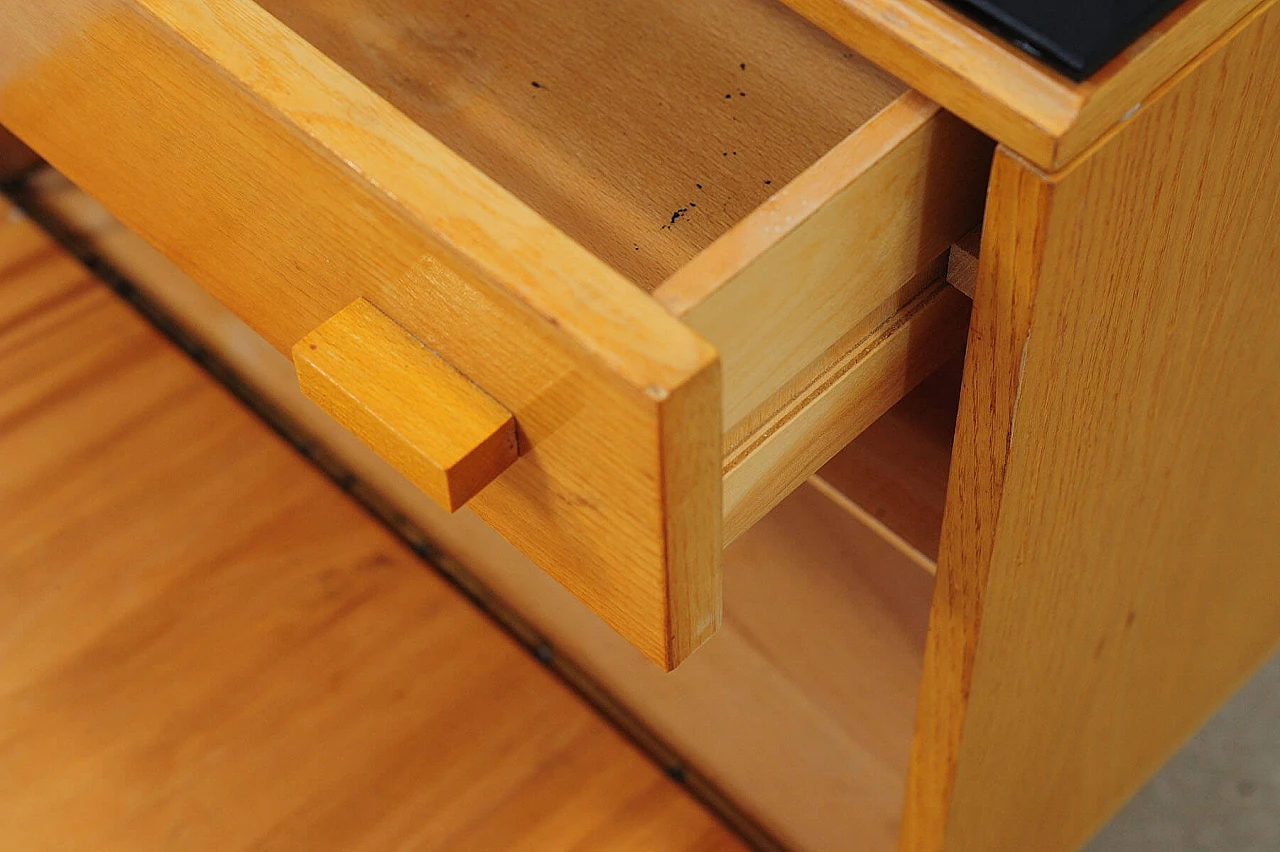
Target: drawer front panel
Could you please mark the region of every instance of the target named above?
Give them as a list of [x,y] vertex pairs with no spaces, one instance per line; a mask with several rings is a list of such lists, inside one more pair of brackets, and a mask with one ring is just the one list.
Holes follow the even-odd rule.
[[[451,510],[465,503],[659,666],[674,668],[717,629],[721,608],[720,562],[726,522],[735,537],[960,345],[967,307],[940,291],[946,246],[979,222],[990,141],[857,58],[840,72],[864,102],[848,125],[857,128],[829,151],[770,197],[651,292],[625,278],[250,0],[9,0],[0,6],[0,119],[285,353],[293,351],[311,397]],[[779,46],[782,64],[844,62],[850,57],[782,8],[754,0],[721,0],[755,12],[733,44]],[[720,56],[726,48],[703,9],[666,43],[738,76],[754,65]],[[374,335],[351,332],[352,305],[382,329],[386,364]],[[738,113],[717,114],[723,126],[690,134],[698,144],[733,126]],[[739,102],[778,104],[779,92],[740,90]],[[606,19],[600,32],[623,38],[628,17]],[[522,130],[503,117],[491,129],[519,142]],[[831,83],[805,110],[836,97],[846,91]],[[742,147],[749,174],[764,154]],[[734,96],[714,94],[717,112]],[[343,347],[310,353],[335,339]],[[769,151],[788,144],[775,133]],[[698,101],[690,116],[713,108]]]
[[9,0],[0,6],[0,122],[9,126],[284,351],[356,298],[366,298],[515,414],[522,457],[469,505],[656,662],[671,668],[713,632],[719,620],[720,436],[718,363],[713,350],[631,285],[390,108],[251,3],[154,3],[141,0]]

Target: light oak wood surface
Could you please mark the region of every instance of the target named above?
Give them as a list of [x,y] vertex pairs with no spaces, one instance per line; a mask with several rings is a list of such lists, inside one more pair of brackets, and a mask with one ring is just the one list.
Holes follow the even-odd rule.
[[[721,805],[741,830],[763,849],[832,850],[856,836],[869,851],[894,847],[931,585],[929,576],[855,516],[807,485],[801,487],[727,550],[726,627],[680,670],[665,676],[466,508],[450,516],[300,394],[289,362],[197,285],[55,172],[44,172],[27,185],[23,201],[52,219],[80,245],[105,258],[151,301],[181,320],[202,349],[216,354],[241,380],[251,383],[313,454],[362,495],[429,548],[440,547],[460,560],[441,563],[492,609],[509,614],[581,688],[591,690],[633,732],[682,770],[687,783]],[[929,431],[899,420],[912,435]]]
[[624,0],[603,6],[590,0],[455,0],[427,3],[414,0],[262,0],[262,6],[405,114],[640,287],[651,290],[903,93],[906,87],[779,4],[765,0]]
[[362,298],[358,299],[293,346],[293,358],[302,393],[405,475],[446,510],[454,512],[514,463],[518,455],[515,425],[512,414]]
[[1070,168],[1048,176],[1007,151],[997,155],[987,213],[906,812],[903,849],[1075,849],[1153,771],[1280,642],[1280,443],[1280,294],[1273,285],[1280,255],[1280,7],[1269,1],[1247,17]]
[[1256,0],[1187,0],[1086,81],[1075,82],[1057,73],[938,0],[782,0],[790,6],[886,70],[1033,163],[1049,170],[1064,166],[1128,116],[1164,82],[1258,4]]
[[29,222],[0,200],[0,497],[0,818],[6,848],[21,849],[496,849],[739,850],[741,844],[509,637],[150,327]]
[[724,430],[731,435],[751,419],[764,420],[778,413],[774,397],[797,397],[796,379],[843,339],[856,345],[862,338],[851,335],[868,316],[891,316],[926,289],[937,276],[917,278],[957,237],[980,222],[992,149],[990,141],[915,92],[907,92],[885,108],[658,288],[653,296],[718,349],[724,377]]
[[[13,44],[0,59],[0,117],[284,352],[351,302],[365,299],[509,411],[515,419],[521,457],[472,499],[473,509],[664,668],[676,666],[715,631],[721,614],[720,567],[724,505],[724,435],[745,421],[767,423],[780,411],[759,406],[801,396],[816,365],[889,304],[906,305],[923,269],[979,219],[990,142],[779,6],[757,0],[610,5],[608,14],[578,14],[581,4],[408,7],[404,4],[164,3],[157,0],[13,0],[0,13]],[[902,360],[886,360],[881,385],[911,386],[910,365],[950,354],[917,337]],[[780,497],[769,482],[742,483],[737,485],[763,507]],[[753,76],[761,86],[718,94],[721,80]],[[709,196],[665,212],[675,190]],[[823,436],[796,431],[789,442],[819,446]],[[787,473],[797,483],[826,458]],[[605,51],[607,73],[583,73]],[[672,287],[645,292],[673,270]],[[880,411],[854,411],[865,422]]]
[[[175,4],[136,0],[54,2],[18,0],[0,6],[0,27],[13,34],[0,58],[0,119],[67,174],[87,186],[283,352],[355,298],[364,297],[515,414],[523,455],[473,502],[477,511],[665,668],[675,666],[714,631],[719,619],[721,446],[718,361],[712,348],[640,291],[250,2]],[[96,128],[92,144],[85,144],[84,126]]]
[[725,541],[732,542],[917,385],[963,347],[969,312],[969,300],[940,278],[911,303],[868,336],[860,336],[834,350],[805,387],[726,455],[724,489]]
[[975,296],[981,236],[981,227],[970,232],[953,244],[948,253],[948,262],[947,281],[971,298]]
[[812,478],[814,484],[865,522],[879,529],[882,535],[930,574],[936,570],[964,359],[959,356],[941,367],[833,457]]

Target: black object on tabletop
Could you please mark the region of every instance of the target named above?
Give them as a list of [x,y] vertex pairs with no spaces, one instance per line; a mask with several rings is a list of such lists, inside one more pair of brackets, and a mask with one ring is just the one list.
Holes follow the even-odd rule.
[[1144,33],[1178,4],[1178,0],[946,0],[952,5],[982,25],[1075,80],[1085,79]]

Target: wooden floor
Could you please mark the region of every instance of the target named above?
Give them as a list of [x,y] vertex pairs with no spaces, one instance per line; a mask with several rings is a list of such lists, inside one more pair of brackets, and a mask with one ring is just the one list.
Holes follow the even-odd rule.
[[0,199],[0,832],[4,849],[171,849],[726,850],[742,848],[735,838],[565,687],[19,214]]

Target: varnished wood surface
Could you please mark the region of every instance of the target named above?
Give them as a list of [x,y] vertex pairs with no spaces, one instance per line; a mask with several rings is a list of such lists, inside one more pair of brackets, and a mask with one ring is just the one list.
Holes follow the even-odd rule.
[[656,286],[904,91],[906,87],[772,0],[624,0],[603,5],[587,0],[454,0],[426,3],[415,0],[262,0],[261,5],[426,129],[642,288]]
[[[476,512],[662,667],[672,669],[713,634],[721,618],[725,414],[746,421],[759,401],[793,403],[835,343],[847,340],[853,358],[861,342],[850,333],[887,302],[883,291],[864,298],[845,279],[849,257],[867,257],[866,267],[883,272],[890,302],[915,296],[901,291],[978,217],[988,141],[909,92],[776,192],[777,202],[729,238],[730,280],[700,279],[699,300],[681,305],[685,323],[250,0],[184,6],[146,0],[15,0],[0,7],[0,23],[13,35],[13,48],[0,55],[0,119],[10,124],[284,352],[356,298],[364,298],[514,415],[521,457],[470,502]],[[749,40],[795,28],[796,68],[832,61],[854,67],[855,91],[875,94],[863,63],[823,54],[833,44],[778,7],[734,0],[764,17],[738,29]],[[689,23],[664,35],[704,61],[716,59],[721,42],[708,36],[703,6],[672,5]],[[795,446],[829,440],[822,453],[784,472],[798,483],[834,450],[830,411],[809,417],[819,434],[792,434]],[[614,31],[650,5],[611,7],[618,21],[562,15],[557,22]],[[913,377],[889,364],[878,386],[908,388]],[[857,108],[865,116],[902,91],[895,83]],[[752,274],[733,258],[739,248],[766,264],[765,274]],[[799,275],[792,288],[770,287],[769,268]],[[863,423],[894,400],[876,395],[877,407],[854,411]],[[753,499],[761,509],[782,496],[766,486]],[[936,355],[927,341],[915,341],[908,356]],[[723,379],[715,346],[734,356]],[[524,14],[532,37],[543,19]],[[769,132],[770,143],[805,141]],[[502,41],[492,20],[480,30]],[[560,129],[572,137],[572,108]],[[82,127],[99,130],[88,145]]]
[[813,366],[842,341],[857,348],[863,337],[852,333],[873,316],[889,317],[925,290],[937,276],[924,273],[952,242],[981,221],[992,142],[915,92],[907,92],[881,111],[654,291],[654,297],[717,348],[724,378],[724,428],[727,436],[774,416],[781,407],[802,395]]
[[947,276],[948,282],[971,298],[975,295],[981,237],[981,228],[979,227],[965,235],[949,248]]
[[372,303],[515,415],[522,457],[471,503],[475,510],[666,669],[675,666],[714,632],[720,616],[721,437],[719,364],[712,348],[638,289],[248,0],[176,5],[155,0],[13,0],[0,5],[6,48],[0,55],[0,120],[93,193],[283,351],[358,297]]
[[815,851],[846,848],[853,837],[867,850],[890,849],[895,845],[931,579],[874,531],[809,486],[803,486],[727,550],[726,627],[685,666],[670,676],[662,675],[585,608],[466,509],[449,516],[299,394],[290,363],[197,286],[55,173],[46,172],[28,186],[27,200],[63,224],[188,326],[192,333],[363,481],[362,491],[409,520],[465,564],[458,576],[494,605],[514,608],[540,632],[554,661],[569,657],[634,727],[707,796],[720,801],[762,847],[773,848],[772,836],[790,848]]
[[306,396],[414,482],[447,511],[455,511],[515,462],[518,454],[515,424],[512,414],[370,304],[362,299],[353,302],[292,347],[300,387]]
[[1035,164],[1050,169],[1064,166],[1126,117],[1170,77],[1256,6],[1258,0],[1187,0],[1086,81],[1076,82],[1062,76],[938,0],[782,0],[886,70]]
[[814,481],[841,503],[883,531],[887,538],[930,573],[936,569],[964,358],[958,357],[944,365],[854,439],[815,474]]
[[156,849],[620,849],[737,850],[740,844],[517,645],[29,223],[0,201],[0,475],[0,817],[6,849]]
[[968,300],[940,278],[924,290],[920,296],[870,334],[848,342],[823,359],[806,386],[726,456],[724,490],[726,541],[732,542],[837,453],[963,347],[970,307]]
[[1009,153],[998,154],[988,208],[908,796],[904,850],[1076,849],[1280,642],[1280,390],[1280,293],[1274,285],[1280,253],[1280,5],[1267,1],[1070,169],[1048,176]]

